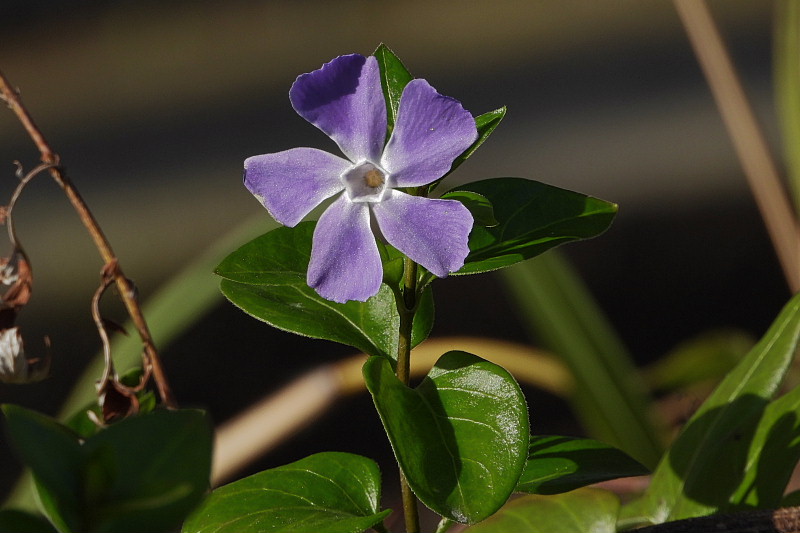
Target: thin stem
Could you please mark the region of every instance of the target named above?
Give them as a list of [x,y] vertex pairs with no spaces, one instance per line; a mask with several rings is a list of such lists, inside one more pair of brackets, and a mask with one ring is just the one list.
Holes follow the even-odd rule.
[[778,171],[764,136],[757,122],[729,56],[706,3],[701,0],[674,0],[675,6],[686,30],[726,126],[769,234],[788,283],[793,293],[800,291],[800,225],[794,217],[788,196],[782,185]]
[[0,71],[0,97],[16,115],[40,152],[42,162],[54,166],[49,170],[52,177],[65,193],[93,240],[105,265],[113,265],[113,278],[125,307],[135,326],[143,343],[146,357],[152,366],[153,377],[163,402],[166,406],[174,409],[177,405],[171,391],[159,356],[138,302],[133,284],[124,274],[108,241],[86,203],[59,165],[60,161],[58,155],[54,152],[33,120],[32,116],[23,105],[19,95]]
[[[410,361],[412,342],[413,321],[417,306],[417,263],[406,257],[404,261],[404,278],[401,293],[397,306],[400,317],[396,375],[406,386],[410,381]],[[401,491],[403,502],[406,531],[410,533],[419,533],[419,520],[416,497],[410,487],[401,468],[400,475]]]

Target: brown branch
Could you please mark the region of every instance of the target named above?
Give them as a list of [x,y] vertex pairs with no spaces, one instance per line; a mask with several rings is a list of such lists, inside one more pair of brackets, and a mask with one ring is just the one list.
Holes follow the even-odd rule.
[[783,186],[768,145],[755,117],[722,39],[706,4],[703,0],[673,0],[708,83],[730,136],[792,293],[800,292],[800,225],[794,216],[788,196]]
[[724,533],[800,533],[800,507],[790,507],[774,510],[769,510],[710,516],[669,522],[635,530],[635,533],[707,533],[711,532]]
[[94,242],[105,265],[113,267],[113,277],[121,298],[138,332],[144,346],[145,356],[152,366],[153,377],[162,400],[167,407],[176,408],[176,403],[171,391],[159,356],[135,294],[134,288],[131,282],[124,274],[108,241],[86,203],[60,166],[59,156],[54,152],[22,103],[18,93],[0,71],[0,97],[15,114],[40,152],[42,162],[53,166],[50,170],[51,176],[62,189],[75,209]]

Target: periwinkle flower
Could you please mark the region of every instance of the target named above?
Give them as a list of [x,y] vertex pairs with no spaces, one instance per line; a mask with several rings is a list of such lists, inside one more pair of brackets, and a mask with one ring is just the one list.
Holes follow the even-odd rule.
[[424,79],[413,79],[403,91],[394,128],[386,145],[387,119],[386,107],[377,59],[354,54],[336,58],[318,70],[299,76],[292,86],[289,94],[293,109],[333,139],[348,159],[342,158],[317,149],[305,147],[250,157],[245,162],[244,183],[277,221],[287,226],[294,226],[326,199],[341,193],[322,214],[314,231],[307,283],[324,298],[338,302],[353,300],[364,301],[378,292],[382,279],[382,263],[370,222],[372,216],[386,241],[438,277],[444,277],[462,267],[469,251],[467,243],[474,218],[459,201],[412,196],[397,189],[427,185],[442,177],[450,168],[453,161],[478,139],[475,121],[457,100],[438,94]]

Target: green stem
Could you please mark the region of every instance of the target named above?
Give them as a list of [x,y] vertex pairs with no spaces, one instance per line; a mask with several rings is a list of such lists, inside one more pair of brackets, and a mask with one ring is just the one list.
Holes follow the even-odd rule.
[[[396,375],[405,385],[409,385],[410,375],[410,360],[412,341],[413,320],[417,306],[417,264],[408,258],[404,259],[404,276],[403,285],[397,306],[400,318],[397,360]],[[407,533],[419,533],[419,521],[416,498],[407,481],[401,469],[400,479],[406,529]]]

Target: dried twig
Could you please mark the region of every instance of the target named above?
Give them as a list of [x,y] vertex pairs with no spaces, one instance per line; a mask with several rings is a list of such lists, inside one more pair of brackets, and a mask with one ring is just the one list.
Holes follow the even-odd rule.
[[704,0],[673,0],[677,9],[718,106],[777,254],[792,293],[800,292],[800,225],[794,216],[788,196],[783,186],[769,147],[753,113],[718,30]]
[[18,93],[0,71],[0,97],[15,114],[38,149],[43,163],[51,165],[50,174],[67,196],[93,240],[105,265],[112,269],[112,275],[122,300],[143,342],[146,360],[152,365],[153,377],[162,400],[167,407],[176,408],[176,403],[170,388],[160,359],[130,280],[126,278],[108,241],[90,210],[78,191],[68,178],[60,165],[60,158],[52,149],[22,103]]
[[93,296],[91,305],[92,315],[102,342],[105,366],[103,374],[97,385],[100,406],[102,410],[102,420],[96,420],[101,424],[106,424],[120,418],[135,414],[139,411],[139,401],[137,393],[143,390],[151,375],[152,366],[145,353],[144,358],[143,373],[137,386],[129,387],[121,382],[115,370],[111,353],[111,345],[107,330],[108,323],[102,316],[100,309],[100,301],[105,292],[114,282],[114,274],[116,266],[115,262],[104,267],[101,273],[101,283]]

